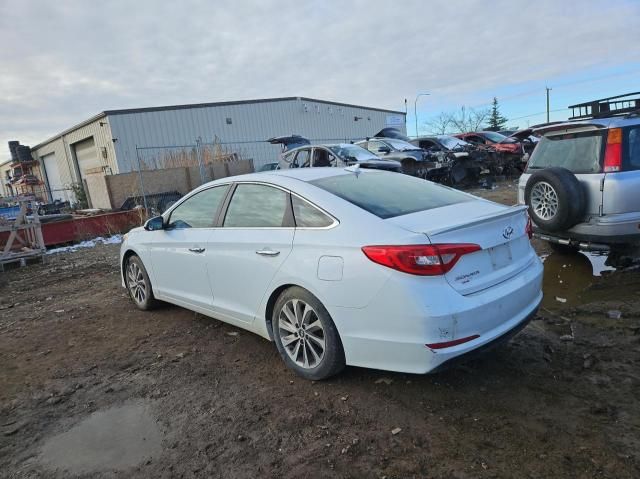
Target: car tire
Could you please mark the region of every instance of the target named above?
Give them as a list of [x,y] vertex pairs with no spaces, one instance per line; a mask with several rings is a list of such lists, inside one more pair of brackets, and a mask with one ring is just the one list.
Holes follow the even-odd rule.
[[299,287],[291,287],[284,291],[279,297],[274,306],[272,317],[273,334],[277,349],[286,365],[298,375],[309,380],[323,380],[335,375],[342,371],[345,366],[345,358],[343,346],[338,332],[327,310],[317,298],[308,291]]
[[553,232],[566,230],[574,226],[583,218],[586,207],[584,190],[575,175],[565,168],[553,167],[534,172],[527,182],[525,190],[525,199],[531,219],[543,230]]
[[147,272],[140,258],[136,255],[132,255],[125,261],[125,270],[124,274],[126,287],[130,297],[138,309],[143,310],[150,310],[158,306],[159,302],[154,297],[150,280]]

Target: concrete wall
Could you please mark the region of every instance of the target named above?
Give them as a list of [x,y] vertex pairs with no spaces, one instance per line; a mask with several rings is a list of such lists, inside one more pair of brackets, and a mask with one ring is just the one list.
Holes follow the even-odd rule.
[[[157,170],[142,170],[142,179],[144,186],[144,191],[146,195],[176,191],[183,195],[194,189],[203,183],[198,167],[180,167]],[[120,208],[128,197],[142,195],[139,172],[130,172],[121,174],[105,176],[104,178],[111,208],[115,209]],[[250,173],[254,171],[252,162],[247,160],[240,160],[235,162],[210,164],[205,166],[205,172],[206,182],[212,180],[240,174]]]

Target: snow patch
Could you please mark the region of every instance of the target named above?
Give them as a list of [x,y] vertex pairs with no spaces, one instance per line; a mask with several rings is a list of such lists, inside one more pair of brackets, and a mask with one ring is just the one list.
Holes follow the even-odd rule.
[[118,244],[122,243],[122,235],[117,234],[109,237],[99,237],[76,244],[70,246],[55,248],[47,251],[46,254],[53,254],[65,252],[73,252],[83,248],[92,248],[99,244]]

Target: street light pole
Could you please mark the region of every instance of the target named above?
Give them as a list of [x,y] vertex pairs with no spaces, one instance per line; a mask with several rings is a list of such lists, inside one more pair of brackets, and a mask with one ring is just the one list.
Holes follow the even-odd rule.
[[427,93],[419,93],[416,97],[414,103],[415,126],[416,132],[416,137],[418,137],[418,125],[417,106],[417,102],[419,97],[422,96],[428,96],[431,94]]

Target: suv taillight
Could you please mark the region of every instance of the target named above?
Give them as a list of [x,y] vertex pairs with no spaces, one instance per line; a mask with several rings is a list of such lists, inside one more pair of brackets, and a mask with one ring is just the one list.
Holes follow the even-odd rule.
[[361,249],[371,261],[396,270],[414,275],[429,276],[442,275],[450,271],[463,255],[482,250],[478,244],[445,244],[393,246],[389,245],[377,246],[366,246]]
[[622,129],[618,128],[613,128],[608,131],[607,142],[605,151],[604,166],[604,173],[621,171],[622,161],[622,152],[621,148],[622,144]]
[[533,238],[533,226],[532,221],[528,213],[527,216],[527,221],[525,229],[525,231],[527,235],[530,240]]

